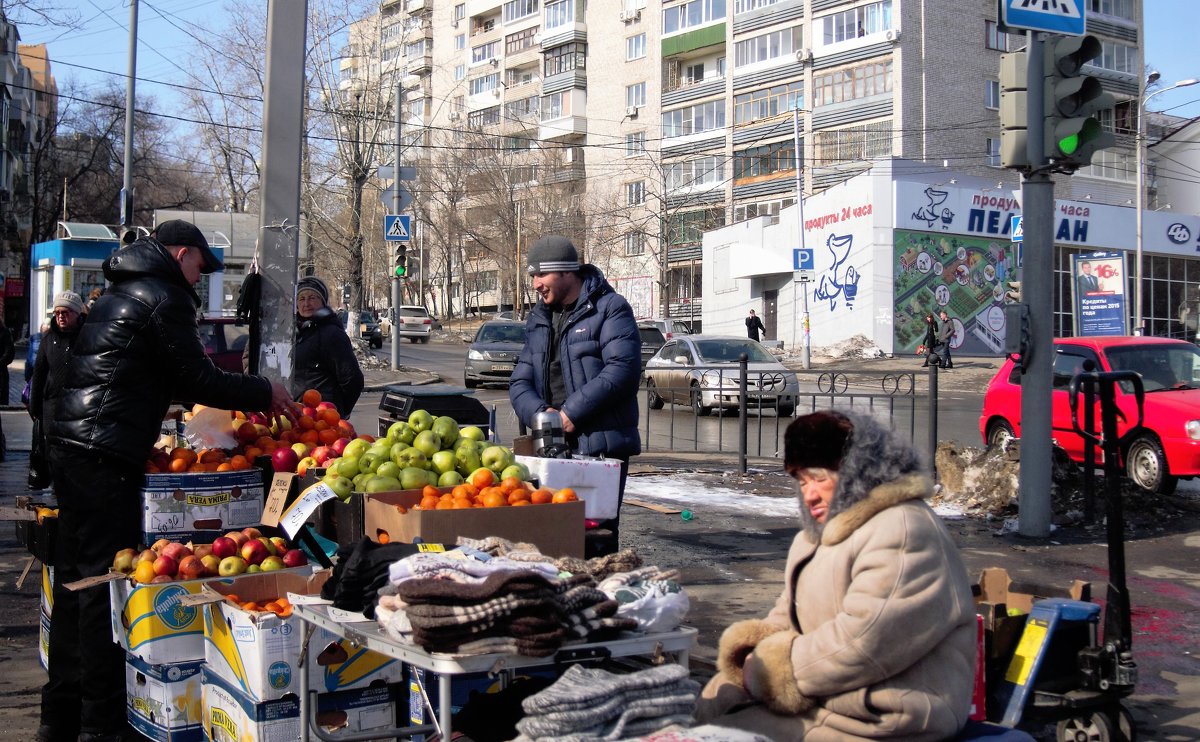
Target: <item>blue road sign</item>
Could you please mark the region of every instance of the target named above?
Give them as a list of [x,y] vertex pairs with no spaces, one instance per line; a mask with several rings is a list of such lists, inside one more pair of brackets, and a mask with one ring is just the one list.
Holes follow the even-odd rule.
[[814,269],[814,257],[812,249],[802,248],[795,248],[793,252],[794,271],[806,271]]
[[1011,29],[1020,29],[1076,36],[1084,36],[1086,28],[1084,0],[1002,0],[1002,23]]
[[1012,215],[1010,232],[1011,236],[1011,241],[1015,243],[1019,243],[1023,242],[1023,216],[1019,215]]
[[384,237],[385,241],[407,242],[411,240],[411,215],[384,215]]

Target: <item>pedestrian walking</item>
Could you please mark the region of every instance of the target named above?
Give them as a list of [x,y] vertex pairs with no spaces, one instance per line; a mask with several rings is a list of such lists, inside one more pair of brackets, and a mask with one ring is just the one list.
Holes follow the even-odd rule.
[[765,333],[766,329],[761,320],[756,314],[754,310],[750,308],[749,314],[745,320],[748,338],[755,341],[760,341],[760,331]]
[[938,329],[938,344],[935,349],[940,365],[941,369],[953,369],[953,362],[951,356],[951,343],[955,333],[954,325],[945,309],[940,312],[940,319],[941,323]]
[[934,349],[938,342],[938,323],[932,312],[926,312],[924,319],[926,326],[926,332],[921,347],[923,348],[925,358],[922,367],[928,367],[930,364],[930,356],[934,353]]
[[184,220],[160,223],[155,232],[113,253],[104,261],[103,272],[112,287],[96,300],[75,339],[51,419],[45,420],[51,476],[59,510],[47,683],[43,689],[38,741],[118,742],[127,736],[124,651],[113,642],[111,608],[106,585],[72,592],[62,586],[82,578],[107,573],[116,551],[140,543],[144,466],[172,400],[185,396],[199,403],[223,409],[254,411],[293,418],[296,407],[287,388],[263,377],[229,373],[218,369],[206,354],[198,330],[197,311],[201,303],[194,286],[202,276],[224,268],[199,229]]
[[526,343],[513,370],[509,397],[520,420],[530,428],[538,412],[559,412],[566,439],[573,452],[621,460],[618,497],[618,517],[601,522],[596,534],[606,531],[611,535],[606,540],[594,535],[587,541],[588,557],[616,552],[619,538],[619,512],[628,472],[628,458],[641,452],[637,393],[641,376],[641,339],[630,303],[613,289],[595,265],[581,264],[575,247],[566,236],[549,235],[537,240],[529,251],[527,269],[539,299],[526,320]]

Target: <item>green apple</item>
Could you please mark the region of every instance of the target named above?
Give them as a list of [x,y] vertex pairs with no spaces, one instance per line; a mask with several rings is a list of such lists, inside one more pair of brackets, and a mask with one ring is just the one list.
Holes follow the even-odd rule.
[[494,473],[499,474],[506,468],[513,464],[513,455],[510,449],[503,446],[496,445],[489,447],[483,451],[480,458],[482,465],[492,470]]
[[430,458],[432,470],[439,474],[454,471],[457,463],[455,455],[452,451],[445,450],[434,453]]
[[344,501],[349,499],[353,491],[353,482],[352,478],[343,477],[335,474],[328,474],[321,480],[326,484],[337,494],[340,499]]
[[427,473],[425,469],[416,467],[407,467],[401,473],[400,480],[401,488],[407,490],[423,488],[428,482]]
[[402,421],[393,423],[388,429],[386,436],[387,441],[397,442],[409,427],[407,423]]
[[392,443],[386,439],[382,439],[372,443],[367,452],[372,453],[384,459],[389,459],[391,451]]
[[397,477],[373,476],[365,485],[364,491],[368,493],[385,492],[397,491],[403,489],[400,481]]
[[363,492],[366,484],[369,480],[375,477],[375,474],[371,472],[362,472],[354,476],[353,481],[353,490],[357,492]]
[[382,477],[392,477],[398,479],[403,468],[391,460],[381,463],[379,467],[375,472],[376,475]]
[[433,424],[431,430],[438,435],[442,442],[442,446],[446,448],[451,448],[460,435],[457,423],[453,418],[446,416],[440,416],[435,419]]
[[246,567],[245,573],[250,574],[259,573],[263,571],[260,564],[251,564]]
[[303,442],[296,442],[291,447],[296,453],[298,457],[302,459],[307,456],[308,456],[310,449],[309,445]]
[[335,472],[338,476],[352,478],[360,473],[359,458],[344,456],[337,460],[334,466]]
[[402,468],[415,467],[424,469],[428,464],[428,459],[423,451],[414,447],[408,447],[397,455],[393,455],[393,462],[397,464]]
[[385,459],[384,459],[368,451],[359,458],[359,468],[360,472],[369,472],[374,473]]
[[438,434],[431,430],[425,430],[418,433],[413,442],[413,446],[421,451],[428,457],[436,453],[442,449],[442,443]]
[[455,453],[456,465],[456,470],[465,477],[482,466],[479,454],[475,451],[473,446],[465,446],[457,449]]
[[456,471],[452,470],[443,473],[438,477],[438,481],[436,486],[443,487],[447,486],[452,487],[461,484],[465,481],[462,475]]
[[522,481],[528,481],[530,478],[530,473],[527,467],[522,463],[516,462],[504,469],[500,475],[501,480],[511,477],[515,477]]
[[462,438],[478,441],[483,441],[486,437],[483,430],[476,426],[467,426],[462,428],[458,432],[459,436]]
[[409,416],[407,422],[417,433],[431,429],[434,421],[433,415],[426,410],[420,409],[413,411]]
[[360,457],[367,451],[370,446],[369,442],[361,438],[357,438],[347,443],[342,453],[342,457],[349,457],[356,458]]

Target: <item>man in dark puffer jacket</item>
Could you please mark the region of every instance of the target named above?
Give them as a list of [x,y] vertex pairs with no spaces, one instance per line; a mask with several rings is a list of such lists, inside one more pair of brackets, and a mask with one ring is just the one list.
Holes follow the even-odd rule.
[[174,220],[161,224],[150,238],[141,239],[109,256],[102,270],[112,286],[95,304],[72,345],[72,355],[52,420],[45,420],[51,472],[60,509],[48,682],[44,688],[38,740],[120,740],[126,727],[124,655],[112,641],[108,587],[100,586],[73,593],[62,588],[65,583],[106,572],[117,550],[138,544],[142,512],[140,497],[145,463],[171,401],[183,396],[214,407],[294,415],[294,404],[284,386],[262,377],[227,373],[216,368],[206,355],[199,335],[196,312],[201,302],[193,287],[203,274],[223,269],[200,230],[186,221]]

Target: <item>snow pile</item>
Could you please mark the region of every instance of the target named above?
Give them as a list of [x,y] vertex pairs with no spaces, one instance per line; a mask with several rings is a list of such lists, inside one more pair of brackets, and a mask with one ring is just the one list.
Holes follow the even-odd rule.
[[[811,358],[833,360],[863,358],[884,358],[887,354],[864,335],[857,335],[832,345],[809,348]],[[783,352],[783,356],[790,359],[800,358],[803,354],[803,348],[796,348],[789,351]]]

